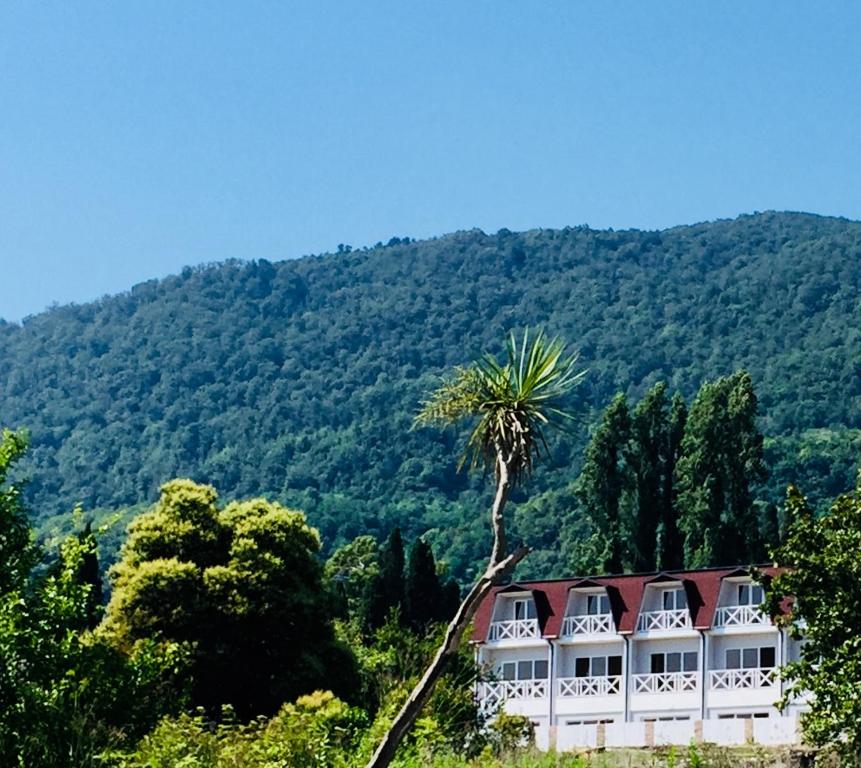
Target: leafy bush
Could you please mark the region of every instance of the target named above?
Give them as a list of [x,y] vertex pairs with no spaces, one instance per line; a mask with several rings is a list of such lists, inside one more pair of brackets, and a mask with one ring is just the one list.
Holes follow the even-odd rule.
[[360,710],[349,706],[329,692],[317,691],[281,708],[277,715],[270,719],[259,718],[246,724],[237,722],[229,709],[224,710],[219,724],[212,722],[202,713],[163,719],[153,732],[143,739],[134,753],[118,761],[117,766],[128,768],[348,768],[357,749],[359,737],[367,725],[366,715]]

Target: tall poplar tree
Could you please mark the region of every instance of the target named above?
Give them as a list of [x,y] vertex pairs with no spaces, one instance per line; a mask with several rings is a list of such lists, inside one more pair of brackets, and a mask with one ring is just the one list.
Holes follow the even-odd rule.
[[678,494],[679,526],[685,538],[684,549],[686,567],[702,567],[721,564],[748,562],[754,559],[759,548],[759,525],[753,501],[752,486],[768,477],[763,458],[763,438],[756,425],[757,402],[750,375],[743,370],[702,385],[690,409],[681,446],[682,455],[676,468],[676,485]]
[[675,479],[676,467],[681,456],[681,449],[687,417],[687,407],[682,396],[676,392],[672,399],[667,420],[666,434],[667,438],[665,463],[662,477],[663,487],[661,498],[660,518],[656,538],[655,568],[662,570],[678,569],[684,566],[683,538],[679,529],[677,498]]
[[631,434],[628,453],[628,460],[632,476],[632,481],[626,507],[626,527],[628,531],[629,568],[634,571],[647,571],[655,568],[657,535],[662,516],[666,489],[665,476],[669,466],[668,406],[666,400],[667,385],[662,381],[651,388],[635,408],[631,421]]
[[622,505],[623,497],[630,487],[630,468],[628,462],[628,444],[631,428],[631,421],[626,398],[623,393],[619,393],[605,410],[600,423],[592,437],[586,450],[582,471],[575,485],[575,493],[583,509],[595,527],[600,540],[599,550],[596,554],[595,569],[607,573],[619,573],[623,571],[625,550],[622,538]]

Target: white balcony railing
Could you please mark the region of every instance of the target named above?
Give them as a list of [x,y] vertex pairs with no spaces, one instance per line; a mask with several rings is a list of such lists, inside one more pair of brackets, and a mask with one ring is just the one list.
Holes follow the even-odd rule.
[[741,626],[745,626],[769,624],[770,620],[767,614],[760,610],[757,606],[743,605],[731,606],[721,607],[716,610],[715,619],[715,627]]
[[520,620],[513,620],[492,622],[490,626],[489,635],[489,642],[510,639],[535,638],[540,637],[539,625],[537,619],[524,619]]
[[480,706],[485,711],[498,709],[506,700],[521,700],[547,698],[549,687],[547,680],[520,680],[518,681],[495,681],[480,683],[478,687],[478,698]]
[[633,676],[633,694],[675,693],[698,690],[698,672],[683,672],[641,674]]
[[605,696],[620,694],[622,689],[622,676],[596,676],[591,677],[559,678],[558,683],[558,696],[563,697]]
[[564,618],[562,628],[562,636],[571,636],[585,634],[599,634],[612,633],[614,630],[613,622],[611,614],[594,614],[592,615],[584,615],[568,616]]
[[746,669],[716,670],[710,672],[709,681],[711,690],[728,690],[751,689],[769,687],[777,683],[776,669],[772,668],[750,668]]
[[691,628],[690,614],[687,608],[665,610],[646,612],[640,614],[638,622],[638,631],[642,632],[663,630],[684,629]]

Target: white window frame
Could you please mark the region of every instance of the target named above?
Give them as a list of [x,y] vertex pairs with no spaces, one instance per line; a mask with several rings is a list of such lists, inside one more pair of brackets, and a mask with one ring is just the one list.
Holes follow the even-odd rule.
[[[771,645],[753,646],[729,648],[725,649],[724,659],[725,663],[725,669],[729,670],[752,669],[772,669],[776,664],[776,649]],[[763,665],[763,651],[770,650],[774,658],[774,663],[770,665]],[[748,663],[745,659],[746,655],[750,659],[751,654],[755,654],[755,664]],[[737,655],[738,660],[731,660],[730,654]]]
[[[662,651],[649,654],[649,666],[650,674],[669,674],[698,671],[699,655],[698,651]],[[652,672],[652,664],[653,658],[659,656],[663,656],[663,672]],[[679,669],[673,670],[669,670],[669,657],[678,656]],[[694,663],[692,668],[686,668],[686,661],[689,661],[692,655],[694,658]]]
[[605,592],[586,593],[586,615],[606,615],[611,613],[609,597]]
[[[678,610],[687,609],[688,606],[686,593],[683,587],[673,587],[671,588],[662,588],[661,595],[660,610]],[[668,596],[672,596],[669,602],[672,604],[668,605]]]
[[[529,620],[538,618],[535,604],[532,598],[525,597],[513,599],[513,614],[514,620]],[[522,615],[518,616],[518,610],[522,605]]]
[[[547,659],[521,659],[506,661],[499,664],[497,675],[498,679],[504,681],[543,680],[549,679],[549,665]],[[545,671],[544,676],[536,676],[536,665],[544,665]],[[510,670],[508,677],[506,674],[506,669]],[[528,668],[528,672],[523,671]]]
[[[579,656],[575,657],[574,664],[574,678],[578,677],[577,672],[577,662],[582,659],[588,660],[588,674],[581,677],[614,677],[622,675],[622,671],[623,659],[621,654],[599,654],[597,655]],[[611,675],[609,672],[609,661],[610,657],[619,658],[620,667],[620,671],[618,675]],[[596,662],[602,662],[604,672],[599,672],[596,668]]]
[[[759,607],[764,601],[765,597],[762,585],[752,582],[743,583],[737,584],[736,595],[738,605],[742,606]],[[754,599],[754,595],[758,596],[758,600]]]

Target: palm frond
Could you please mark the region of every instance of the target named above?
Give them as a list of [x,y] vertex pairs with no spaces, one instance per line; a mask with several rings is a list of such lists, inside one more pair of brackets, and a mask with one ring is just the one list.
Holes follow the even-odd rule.
[[573,417],[564,404],[569,391],[585,376],[585,371],[577,369],[577,354],[565,355],[565,345],[557,337],[549,341],[541,330],[532,339],[527,328],[520,341],[511,333],[506,344],[506,361],[502,364],[491,354],[484,355],[467,368],[457,368],[423,404],[415,420],[417,424],[449,424],[471,418],[475,419],[460,465],[468,461],[471,467],[482,465],[496,469],[499,461],[505,461],[516,483],[530,472],[534,461],[549,452],[545,431],[551,429],[563,429]]

